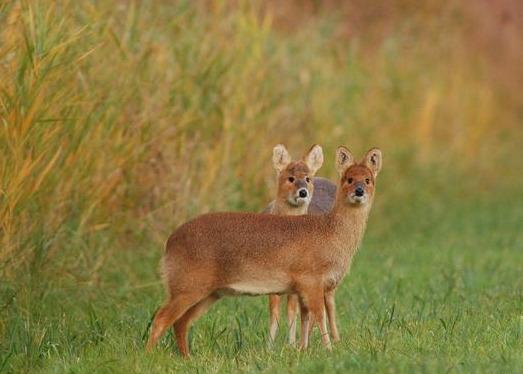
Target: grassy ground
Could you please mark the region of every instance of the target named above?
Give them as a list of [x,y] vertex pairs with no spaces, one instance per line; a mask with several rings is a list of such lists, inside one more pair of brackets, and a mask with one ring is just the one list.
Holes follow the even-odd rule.
[[172,336],[164,338],[160,347],[149,356],[143,352],[150,316],[163,300],[163,291],[156,272],[161,249],[156,247],[136,248],[117,253],[108,262],[99,280],[90,284],[67,282],[53,286],[36,283],[16,297],[20,299],[40,296],[35,301],[25,300],[26,309],[18,308],[8,323],[9,351],[3,353],[4,367],[18,370],[38,367],[45,371],[91,372],[96,371],[136,372],[188,371],[219,372],[227,371],[302,372],[390,371],[397,372],[520,372],[523,368],[523,280],[520,267],[523,262],[522,200],[520,196],[511,201],[494,197],[481,200],[461,198],[443,194],[427,205],[423,200],[399,201],[390,204],[390,209],[401,212],[392,216],[372,214],[367,237],[350,273],[337,292],[337,303],[342,339],[331,354],[324,350],[316,334],[310,351],[300,352],[286,345],[284,333],[273,348],[267,345],[267,300],[261,297],[225,299],[212,308],[194,327],[191,334],[193,357],[184,361],[178,356]]
[[[11,0],[0,3],[0,372],[185,371],[336,371],[523,372],[523,283],[522,142],[523,101],[520,93],[523,55],[517,45],[521,38],[510,10],[498,16],[496,5],[479,5],[474,2],[334,1],[287,2],[273,1],[88,1]],[[157,270],[165,238],[178,224],[199,213],[222,210],[260,210],[273,195],[274,175],[270,165],[271,148],[281,141],[296,155],[317,142],[324,147],[326,161],[319,174],[333,178],[335,146],[346,144],[358,155],[375,145],[384,151],[384,166],[365,242],[337,296],[342,340],[329,354],[315,340],[312,349],[303,353],[287,346],[283,335],[274,347],[267,347],[267,307],[264,298],[227,299],[219,303],[192,330],[193,359],[181,361],[169,336],[150,356],[142,351],[149,321],[164,297]]]

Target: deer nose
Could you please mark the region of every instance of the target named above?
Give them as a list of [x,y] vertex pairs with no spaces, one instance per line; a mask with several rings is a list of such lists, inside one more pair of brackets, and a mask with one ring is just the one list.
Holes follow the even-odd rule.
[[308,192],[307,189],[303,188],[298,191],[298,193],[300,198],[306,198],[308,196]]
[[361,197],[363,196],[365,191],[364,192],[364,188],[362,186],[358,186],[355,190],[355,194],[357,197]]

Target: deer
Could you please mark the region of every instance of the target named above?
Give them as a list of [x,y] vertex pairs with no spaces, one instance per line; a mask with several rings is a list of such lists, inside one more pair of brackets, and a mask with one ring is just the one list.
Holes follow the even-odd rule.
[[300,349],[308,349],[309,336],[313,326],[319,327],[322,342],[327,349],[332,349],[329,335],[327,331],[324,303],[326,293],[335,290],[347,273],[362,240],[375,194],[376,180],[382,164],[382,152],[377,148],[372,148],[360,161],[356,161],[351,152],[342,145],[336,150],[336,168],[340,176],[333,208],[329,213],[322,215],[307,215],[289,216],[241,212],[208,213],[197,217],[183,224],[168,238],[163,259],[163,271],[165,284],[168,295],[166,303],[155,312],[146,348],[149,352],[169,327],[173,325],[180,354],[184,357],[190,356],[188,341],[188,330],[191,324],[205,313],[216,301],[225,296],[243,295],[298,294],[301,319]]
[[[336,185],[327,179],[314,176],[323,163],[323,151],[319,145],[314,145],[299,161],[292,161],[291,156],[283,144],[277,144],[273,150],[273,166],[277,173],[277,190],[276,197],[263,212],[267,213],[283,215],[324,214],[330,211],[335,195]],[[296,318],[299,306],[298,296],[290,294],[287,297],[287,319],[289,332],[288,337],[289,344],[294,345],[296,341]],[[269,342],[274,343],[279,325],[281,297],[273,293],[269,298],[269,313],[270,317],[269,334]],[[325,294],[325,300],[331,333],[334,342],[339,341],[339,334],[335,323],[334,293]]]

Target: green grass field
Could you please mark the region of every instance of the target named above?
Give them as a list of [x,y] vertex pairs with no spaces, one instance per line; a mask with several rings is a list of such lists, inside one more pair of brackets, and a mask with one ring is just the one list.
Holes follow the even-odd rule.
[[[10,342],[4,341],[3,367],[18,371],[39,367],[45,372],[138,372],[189,371],[212,372],[235,371],[260,372],[344,372],[348,370],[370,372],[521,372],[523,364],[523,278],[520,273],[523,261],[522,196],[510,201],[498,198],[479,200],[440,195],[427,204],[421,200],[395,202],[390,204],[391,214],[372,214],[367,236],[349,274],[338,291],[337,304],[342,340],[330,353],[321,346],[316,330],[311,348],[303,353],[287,345],[284,333],[273,347],[267,345],[268,320],[267,301],[264,297],[227,298],[216,304],[193,328],[191,335],[193,357],[185,361],[177,354],[173,338],[169,333],[152,355],[143,353],[148,324],[154,311],[164,299],[156,269],[162,250],[156,246],[131,248],[126,252],[119,252],[109,259],[100,278],[87,283],[65,282],[57,286],[35,282],[15,297],[20,307],[13,311],[5,330]],[[378,193],[376,205],[384,204]]]
[[[523,97],[520,93],[523,55],[511,45],[522,38],[512,17],[505,18],[502,34],[495,8],[482,8],[474,2],[334,1],[168,1],[0,1],[0,372],[396,372],[456,372],[523,373]],[[342,143],[359,155],[374,145],[381,148],[385,157],[365,240],[336,296],[342,341],[330,353],[322,347],[316,330],[309,350],[301,352],[287,345],[284,325],[275,346],[267,346],[268,310],[265,297],[230,298],[220,301],[191,330],[192,359],[180,359],[170,332],[151,355],[143,352],[149,324],[164,295],[158,269],[166,238],[178,225],[201,212],[231,210],[260,211],[274,194],[275,178],[271,165],[271,149],[277,143],[285,143],[295,157],[315,143],[323,145],[326,160],[319,174],[335,180],[334,151]]]

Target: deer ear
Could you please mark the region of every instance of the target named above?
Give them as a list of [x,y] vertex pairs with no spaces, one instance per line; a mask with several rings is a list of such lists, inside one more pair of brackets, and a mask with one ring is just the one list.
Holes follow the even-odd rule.
[[354,158],[351,152],[347,148],[343,146],[339,146],[336,151],[336,168],[340,175],[350,166],[354,163]]
[[375,177],[376,177],[381,169],[382,165],[382,153],[380,149],[376,148],[371,148],[367,153],[364,159],[364,162],[367,167],[373,172],[374,176]]
[[281,172],[283,170],[288,166],[291,161],[291,158],[287,150],[284,145],[280,144],[279,144],[273,148],[273,165],[275,169]]
[[307,165],[310,170],[310,174],[313,175],[320,169],[322,165],[324,160],[322,147],[318,145],[313,145],[306,155],[302,158]]

